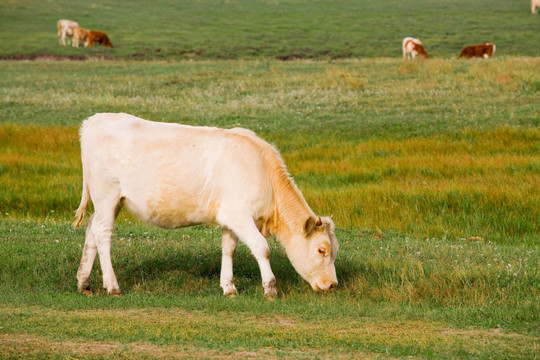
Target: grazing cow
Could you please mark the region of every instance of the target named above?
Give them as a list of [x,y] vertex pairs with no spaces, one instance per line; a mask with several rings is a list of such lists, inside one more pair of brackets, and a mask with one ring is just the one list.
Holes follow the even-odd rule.
[[531,0],[531,13],[536,15],[537,11],[536,9],[540,7],[540,0]]
[[496,48],[495,44],[489,42],[485,42],[485,43],[477,45],[473,45],[465,47],[460,54],[458,58],[488,58],[492,57],[495,52]]
[[114,46],[113,45],[110,41],[106,33],[101,31],[95,31],[91,30],[93,31],[89,31],[86,42],[85,41],[85,46],[89,47],[93,47],[96,44],[100,44],[107,47],[111,48]]
[[89,30],[80,27],[76,27],[73,31],[73,44],[72,42],[73,47],[79,47],[79,43],[80,41],[86,46],[87,46],[87,42],[86,44],[88,38]]
[[77,276],[79,291],[90,295],[89,278],[95,257],[98,251],[103,277],[103,285],[111,296],[121,293],[111,262],[110,253],[113,224],[118,213],[123,206],[143,220],[164,228],[175,228],[204,223],[215,223],[222,226],[222,262],[220,285],[225,295],[237,295],[233,280],[233,256],[239,238],[248,246],[260,266],[264,295],[269,298],[277,297],[276,281],[270,265],[267,237],[273,234],[281,241],[294,268],[317,291],[326,291],[338,285],[334,263],[338,246],[331,217],[319,217],[314,214],[293,182],[278,151],[249,130],[238,128],[227,130],[209,127],[194,127],[185,125],[147,121],[128,114],[101,113],[95,115],[84,121],[80,129],[81,152],[83,173],[82,197],[73,226],[80,227],[92,197],[95,211],[87,222],[85,243]]
[[66,46],[66,37],[73,37],[73,32],[74,28],[79,27],[78,23],[74,21],[64,19],[57,21],[57,26],[58,30],[57,37],[58,35],[60,45]]
[[420,40],[415,38],[409,37],[403,38],[402,46],[403,58],[409,57],[413,59],[418,55],[422,56],[425,60],[428,58],[428,54],[424,49]]

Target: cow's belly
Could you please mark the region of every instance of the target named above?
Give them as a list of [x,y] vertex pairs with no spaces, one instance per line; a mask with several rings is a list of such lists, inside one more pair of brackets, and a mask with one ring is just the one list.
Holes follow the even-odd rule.
[[204,204],[195,204],[189,201],[178,202],[176,201],[165,201],[162,199],[154,199],[144,203],[136,201],[129,197],[124,197],[124,206],[131,212],[141,219],[147,222],[163,228],[175,228],[207,223],[215,223],[215,218],[217,210],[210,209]]
[[[187,176],[182,179],[175,176],[161,176],[147,181],[139,182],[140,186],[123,187],[122,195],[124,206],[130,211],[146,222],[165,228],[174,228],[206,223],[214,223],[219,207],[219,198],[217,192],[205,188],[203,179],[196,179],[186,180]],[[146,186],[142,184],[153,184],[153,186]]]

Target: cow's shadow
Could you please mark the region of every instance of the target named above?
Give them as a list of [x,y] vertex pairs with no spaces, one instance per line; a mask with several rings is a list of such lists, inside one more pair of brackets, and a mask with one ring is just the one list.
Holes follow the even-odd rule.
[[[155,254],[146,254],[142,256],[112,256],[113,266],[121,289],[124,294],[135,293],[155,293],[164,292],[172,294],[187,293],[220,293],[221,249],[220,244],[214,246],[186,246],[180,251],[159,252]],[[284,249],[274,240],[270,240],[271,253],[270,258],[271,266],[277,280],[279,290],[287,293],[295,290],[300,291],[306,291],[311,286],[298,275],[287,257]],[[261,291],[261,279],[259,267],[255,259],[245,244],[239,243],[234,259],[233,267],[235,282],[239,292],[250,291],[256,292]],[[340,285],[344,285],[353,280],[357,275],[358,268],[345,259],[341,260],[338,255],[336,262],[336,270]],[[96,259],[91,278],[91,288],[98,293],[105,292],[101,289],[102,275],[99,266],[99,259]],[[343,286],[338,286],[337,291]]]
[[[194,247],[190,250],[179,252],[171,252],[154,256],[150,255],[139,261],[126,261],[113,259],[113,265],[121,288],[124,293],[137,292],[144,290],[153,292],[163,290],[170,292],[189,292],[197,293],[211,291],[221,292],[220,286],[221,259],[222,255],[220,246],[210,249],[206,248],[202,250]],[[260,271],[256,260],[245,245],[239,244],[234,257],[233,270],[236,284],[239,291],[259,290],[261,286]],[[282,249],[272,249],[270,261],[273,271],[281,286],[288,287],[300,286],[302,280],[295,271]]]

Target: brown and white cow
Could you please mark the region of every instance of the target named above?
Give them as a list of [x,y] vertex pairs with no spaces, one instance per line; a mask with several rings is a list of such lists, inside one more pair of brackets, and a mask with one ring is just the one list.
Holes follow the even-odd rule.
[[422,56],[424,59],[428,59],[428,54],[424,49],[420,40],[415,38],[409,37],[403,38],[402,46],[403,58],[410,58],[414,59],[418,55]]
[[72,42],[73,47],[79,47],[79,42],[82,42],[87,47],[87,43],[88,35],[90,31],[86,29],[79,27],[77,27],[73,29],[73,44]]
[[532,14],[536,14],[537,12],[536,8],[540,8],[540,0],[531,0],[531,12]]
[[247,245],[259,264],[265,297],[277,297],[276,281],[269,262],[268,236],[275,235],[283,245],[294,268],[317,291],[326,291],[338,285],[334,263],[338,249],[333,220],[329,217],[319,217],[313,213],[288,173],[281,157],[277,150],[250,131],[242,128],[224,129],[147,121],[128,114],[100,113],[84,121],[80,129],[81,152],[83,173],[82,200],[76,212],[75,228],[82,224],[91,197],[95,210],[87,223],[85,244],[77,276],[79,292],[90,294],[89,277],[97,253],[99,252],[104,286],[111,296],[121,293],[112,265],[110,254],[113,225],[119,211],[123,206],[143,220],[164,228],[175,228],[204,223],[216,223],[222,227],[222,263],[220,284],[225,295],[237,295],[233,277],[233,256],[239,238]]
[[66,46],[66,37],[73,37],[73,32],[74,28],[79,27],[78,23],[74,21],[64,19],[57,21],[57,26],[58,30],[57,37],[58,35],[60,45],[62,45]]
[[458,58],[488,58],[492,57],[495,52],[496,48],[495,44],[488,42],[481,44],[468,46],[463,49]]
[[91,30],[88,34],[86,42],[85,41],[85,46],[89,47],[93,47],[96,44],[100,44],[107,47],[111,48],[114,46],[113,45],[110,41],[106,33],[101,31],[97,31]]

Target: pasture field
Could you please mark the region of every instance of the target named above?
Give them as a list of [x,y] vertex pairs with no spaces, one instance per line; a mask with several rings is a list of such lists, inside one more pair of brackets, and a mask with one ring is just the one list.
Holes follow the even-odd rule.
[[27,221],[3,221],[0,226],[2,237],[0,279],[0,348],[7,358],[175,358],[285,358],[316,359],[391,358],[532,359],[538,356],[539,328],[538,286],[540,257],[536,248],[442,239],[410,239],[398,234],[339,230],[340,252],[336,263],[340,284],[338,291],[323,295],[313,293],[307,284],[296,274],[278,243],[270,240],[272,265],[279,284],[279,299],[272,301],[263,300],[257,264],[245,246],[240,246],[235,258],[235,275],[240,294],[234,299],[222,297],[219,285],[220,257],[220,230],[213,227],[199,227],[175,231],[163,231],[141,225],[122,223],[117,227],[112,254],[120,284],[125,294],[119,298],[108,297],[100,288],[99,270],[94,272],[90,282],[96,293],[92,298],[76,294],[75,277],[85,230],[74,230],[64,223]]
[[479,236],[497,243],[538,245],[539,102],[540,76],[537,71],[540,60],[536,58],[467,62],[452,60],[434,60],[424,64],[390,59],[330,62],[222,61],[168,63],[156,62],[4,62],[0,74],[3,79],[3,100],[0,108],[3,186],[1,192],[0,212],[3,216],[68,219],[79,203],[81,178],[77,127],[83,119],[98,112],[127,112],[152,120],[227,127],[242,126],[254,130],[281,150],[290,170],[315,212],[335,215],[338,227],[350,229],[368,228],[403,232],[415,237],[460,238]]
[[[264,60],[175,62],[105,61],[72,62],[68,61],[1,62],[0,147],[0,348],[7,358],[307,358],[534,358],[539,356],[540,322],[540,259],[538,234],[540,138],[538,127],[540,79],[538,58],[505,58],[484,62],[435,59],[427,62],[407,62],[400,59],[283,62]],[[87,298],[76,293],[75,279],[85,230],[72,230],[69,225],[80,196],[81,177],[77,128],[80,121],[96,112],[129,112],[151,120],[183,122],[190,125],[246,126],[277,146],[310,205],[318,214],[334,214],[341,248],[336,263],[340,285],[334,293],[318,295],[295,273],[278,241],[270,240],[272,265],[279,283],[279,300],[263,301],[258,266],[243,244],[235,257],[235,275],[240,295],[233,299],[223,297],[219,288],[220,230],[212,225],[166,232],[141,224],[123,211],[114,236],[113,260],[124,296],[110,299],[100,288],[101,276],[97,263],[91,281],[95,296]]]
[[[464,46],[490,41],[497,45],[496,56],[540,56],[539,39],[540,17],[530,14],[530,0],[338,0],[154,0],[151,7],[145,0],[132,0],[128,4],[120,0],[73,1],[5,0],[0,3],[0,57],[48,55],[78,57],[110,57],[128,59],[251,59],[256,58],[289,59],[330,59],[360,57],[401,57],[401,39],[407,36],[419,37],[432,57],[456,58]],[[84,28],[107,31],[114,45],[112,49],[97,47],[90,49],[59,46],[56,36],[56,21],[62,18],[75,20]]]
[[[0,2],[0,58],[40,59],[36,61],[0,61],[0,359],[151,359],[155,358],[316,359],[540,359],[540,78],[539,15],[530,15],[529,0],[301,0],[172,0],[94,1],[6,0]],[[80,199],[81,169],[77,129],[82,120],[98,112],[126,112],[151,120],[198,125],[250,128],[278,148],[307,201],[318,215],[334,215],[340,248],[335,264],[340,284],[333,293],[315,294],[293,269],[277,239],[270,238],[271,263],[278,282],[278,300],[263,300],[258,265],[245,245],[239,244],[234,268],[239,297],[225,298],[219,286],[221,230],[212,225],[165,231],[141,223],[124,211],[120,214],[113,239],[112,259],[123,295],[109,298],[102,288],[98,259],[90,279],[94,296],[78,295],[75,278],[84,241],[84,230],[69,226]],[[58,46],[55,23],[60,17],[75,20],[87,28],[107,31],[115,48],[76,48]],[[492,40],[498,49],[490,61],[460,61],[455,59],[463,46]],[[406,36],[420,37],[431,57],[428,61],[402,61],[401,40]],[[50,61],[63,57],[87,61]]]

